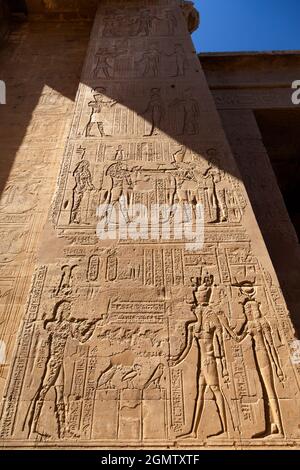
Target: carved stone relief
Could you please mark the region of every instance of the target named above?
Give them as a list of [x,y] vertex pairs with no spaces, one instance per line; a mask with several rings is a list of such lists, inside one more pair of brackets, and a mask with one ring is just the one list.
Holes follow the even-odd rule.
[[[0,435],[5,446],[18,447],[24,443],[39,447],[152,447],[263,447],[274,442],[277,447],[295,445],[299,440],[299,365],[291,360],[294,331],[242,183],[221,130],[204,77],[188,78],[188,67],[196,68],[197,57],[189,58],[193,50],[179,2],[171,0],[123,3],[122,11],[118,1],[101,2],[96,18],[86,63],[76,100],[76,105],[51,211],[51,222],[43,234],[40,253],[2,404]],[[101,204],[111,211],[122,201],[125,225],[132,222],[128,206],[142,203],[150,212],[152,204],[202,206],[204,213],[204,243],[201,249],[188,250],[185,238],[119,239],[100,240],[97,236],[98,208]],[[22,241],[16,236],[15,247],[8,247],[2,256],[17,255]],[[119,66],[135,46],[135,54],[130,65]],[[50,260],[43,251],[43,243],[54,251]],[[165,43],[161,46],[153,42],[153,37],[164,37]],[[169,59],[174,62],[169,76],[166,72]],[[8,191],[4,206],[15,196]],[[176,220],[172,208],[166,219]],[[208,115],[213,128],[206,131]]]

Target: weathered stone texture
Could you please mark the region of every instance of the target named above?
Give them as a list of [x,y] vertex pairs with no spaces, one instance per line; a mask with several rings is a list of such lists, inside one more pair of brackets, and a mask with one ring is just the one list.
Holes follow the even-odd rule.
[[[288,166],[284,159],[291,153],[299,151],[300,146],[296,131],[292,134],[291,141],[284,139],[285,128],[295,126],[300,122],[300,110],[292,102],[292,83],[298,75],[300,64],[300,56],[298,52],[287,51],[278,53],[206,54],[200,55],[208,83],[213,95],[228,139],[238,165],[257,219],[277,274],[295,326],[300,333],[300,319],[299,315],[300,303],[300,252],[299,241],[278,185],[257,121],[256,114],[263,113],[268,109],[268,115],[273,116],[269,125],[270,129],[268,139],[273,141],[271,146],[279,161],[281,158],[282,171],[288,172]],[[292,112],[292,119],[297,119],[294,124],[290,121]],[[280,119],[274,118],[280,112]]]
[[[5,331],[16,329],[23,317],[8,373],[1,411],[0,433],[3,447],[96,448],[253,448],[299,446],[299,361],[297,362],[292,324],[271,262],[188,31],[180,3],[175,0],[101,1],[96,17],[75,102],[71,101],[88,28],[79,24],[47,26],[48,35],[35,34],[42,26],[36,22],[19,31],[26,36],[6,59],[12,73],[15,61],[19,71],[13,85],[31,89],[31,75],[26,59],[31,41],[39,41],[34,67],[40,87],[27,102],[23,92],[20,104],[14,94],[14,104],[31,116],[24,127],[24,115],[17,121],[15,109],[4,116],[19,137],[14,146],[6,134],[2,136],[11,166],[10,179],[2,195],[3,239],[12,240],[3,251],[1,267],[5,283],[2,297],[7,307]],[[187,237],[165,239],[161,233],[143,240],[124,238],[98,239],[100,218],[95,209],[102,203],[111,204],[102,216],[112,215],[121,200],[123,219],[110,225],[110,230],[133,227],[134,218],[128,207],[142,202],[150,213],[153,204],[178,204],[177,208],[193,207],[180,224],[174,208],[164,218],[172,227],[195,220],[197,204],[202,205],[205,218],[204,245],[192,249]],[[34,261],[35,270],[25,309],[24,300]],[[25,72],[25,85],[19,78],[21,70]],[[54,195],[48,219],[45,212]],[[58,165],[61,171],[55,187]]]
[[1,320],[0,325],[0,339],[6,343],[6,364],[0,366],[1,371],[0,388],[2,395],[20,320],[23,314],[38,248],[39,236],[45,223],[53,194],[71,118],[74,108],[74,102],[90,31],[90,23],[40,23],[34,22],[14,25],[8,42],[0,52],[1,79],[5,81],[7,88],[7,105],[0,107],[0,132],[1,146],[0,169],[0,232],[1,236],[0,263]]

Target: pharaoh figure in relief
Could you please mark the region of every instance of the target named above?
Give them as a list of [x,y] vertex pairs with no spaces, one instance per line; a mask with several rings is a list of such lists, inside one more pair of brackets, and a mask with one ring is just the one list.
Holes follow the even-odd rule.
[[[300,446],[300,424],[299,364],[293,355],[294,331],[272,266],[234,160],[222,130],[215,107],[189,35],[197,27],[198,15],[191,2],[172,0],[102,0],[99,5],[76,100],[74,113],[47,226],[41,238],[36,268],[1,406],[0,434],[3,447],[26,447],[169,448],[251,448]],[[190,245],[186,229],[195,223],[200,206],[204,232],[201,244]],[[4,212],[15,196],[13,188],[8,188],[3,201]],[[150,216],[156,206],[163,208],[156,226]],[[30,197],[25,207],[26,212],[34,203]]]

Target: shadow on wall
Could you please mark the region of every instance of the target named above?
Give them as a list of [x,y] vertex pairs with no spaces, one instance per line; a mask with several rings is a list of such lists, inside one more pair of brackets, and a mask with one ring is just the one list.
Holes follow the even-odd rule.
[[[88,43],[88,39],[86,35],[78,37],[78,31],[70,26],[69,22],[46,22],[13,23],[11,35],[5,46],[0,52],[0,70],[2,74],[0,78],[5,81],[7,88],[7,105],[0,108],[0,138],[2,150],[2,156],[0,162],[0,194],[2,193],[16,154],[27,132],[34,110],[40,99],[43,88],[47,86],[74,101],[79,83],[80,74]],[[154,85],[147,98],[141,91],[141,99],[137,100],[134,92],[121,96],[117,89],[109,85],[101,91],[106,96],[133,111],[139,116],[149,123],[150,128],[155,124],[160,132],[165,133],[184,147],[188,145],[189,151],[199,153],[198,138],[193,145],[193,134],[197,134],[200,121],[201,103],[197,103],[193,96],[193,91],[185,85],[179,92],[174,76],[174,82],[161,88],[161,81],[151,77],[151,69],[149,89]],[[225,171],[239,178],[235,166],[229,161],[211,153],[208,157],[211,162]],[[152,110],[157,100],[161,100],[163,118],[154,123]],[[97,87],[98,79],[91,78],[82,80],[91,90],[91,101],[93,98],[93,89]],[[176,108],[180,109],[182,113],[186,113],[187,117],[173,127],[171,120],[175,120]],[[15,2],[15,6],[24,12],[24,2]],[[193,71],[204,77],[200,65]],[[82,32],[87,34],[90,24],[82,28]],[[197,55],[191,43],[191,50],[185,52]],[[165,92],[170,98],[168,103],[162,103],[165,99]],[[219,140],[212,132],[213,140]],[[191,78],[191,83],[195,83],[195,79]]]
[[[0,141],[1,145],[0,162],[0,196],[3,191],[16,157],[17,152],[22,145],[36,146],[34,129],[31,129],[34,112],[37,106],[43,97],[43,90],[47,87],[53,90],[55,95],[61,95],[74,101],[80,80],[80,76],[89,38],[91,22],[81,22],[24,22],[12,19],[11,26],[11,33],[5,42],[5,46],[0,49],[0,79],[6,83],[6,105],[0,105]],[[51,131],[51,121],[56,120],[62,123],[66,116],[52,110],[52,116],[41,115],[40,127]],[[53,135],[48,145],[55,147]],[[42,140],[47,141],[47,136]]]
[[27,16],[27,8],[25,0],[0,0],[0,44],[6,39],[9,33],[10,29],[10,23],[12,14],[18,15],[22,14]]
[[3,45],[2,44],[7,37],[9,33],[10,23],[10,9],[8,5],[8,2],[4,0],[0,0],[0,45]]

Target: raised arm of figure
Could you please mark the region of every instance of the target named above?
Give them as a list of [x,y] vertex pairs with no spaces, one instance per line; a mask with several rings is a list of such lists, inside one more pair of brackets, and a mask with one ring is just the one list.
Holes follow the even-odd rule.
[[97,324],[100,320],[98,319],[95,319],[91,320],[83,320],[75,323],[75,327],[73,330],[73,337],[79,341],[80,343],[84,343],[90,339],[94,332]]

